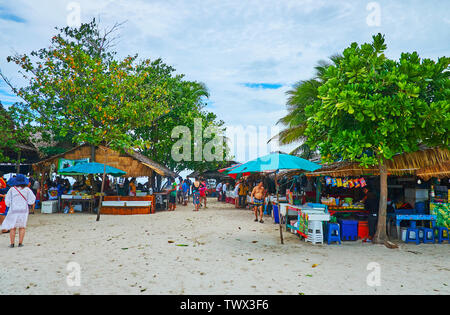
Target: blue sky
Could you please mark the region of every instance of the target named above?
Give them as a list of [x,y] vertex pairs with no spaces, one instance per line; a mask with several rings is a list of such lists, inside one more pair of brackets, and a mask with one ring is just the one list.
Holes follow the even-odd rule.
[[[443,55],[450,55],[450,1],[435,0],[387,1],[341,0],[176,0],[116,0],[75,1],[55,0],[0,0],[0,69],[17,84],[22,83],[14,65],[6,64],[6,56],[15,52],[28,52],[48,45],[55,26],[66,26],[68,13],[67,6],[71,1],[80,4],[82,22],[87,22],[93,17],[99,18],[102,26],[110,26],[115,22],[127,21],[120,31],[120,39],[116,47],[120,57],[136,53],[143,57],[161,58],[189,79],[203,82],[208,86],[211,95],[208,108],[213,111],[229,126],[263,126],[272,127],[285,112],[286,92],[295,82],[309,78],[317,61],[339,52],[355,41],[359,43],[370,41],[372,35],[380,32],[386,35],[389,57],[397,59],[402,51],[417,51],[421,57],[436,58]],[[367,22],[367,17],[374,13],[371,1],[380,9],[379,26]],[[4,84],[0,84],[0,100],[5,103],[14,101]],[[264,147],[265,138],[246,145],[257,149],[255,155],[268,149]],[[237,159],[242,160],[253,157],[241,154]]]

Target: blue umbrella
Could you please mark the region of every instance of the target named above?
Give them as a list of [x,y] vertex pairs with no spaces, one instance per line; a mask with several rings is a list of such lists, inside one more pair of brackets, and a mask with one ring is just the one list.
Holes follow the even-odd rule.
[[[89,163],[84,163],[78,164],[74,166],[58,170],[58,173],[62,175],[71,175],[94,174],[103,174],[105,165],[100,163],[93,162]],[[118,177],[126,174],[126,172],[108,165],[106,165],[106,174]]]
[[292,170],[296,169],[303,170],[312,172],[322,167],[315,163],[309,161],[302,158],[287,154],[277,153],[271,153],[271,154],[258,158],[243,164],[231,170],[228,174],[238,174],[250,172],[263,172],[284,170],[288,169]]
[[[317,164],[301,158],[291,155],[279,153],[271,153],[271,154],[258,158],[243,164],[235,168],[228,173],[229,175],[234,174],[240,174],[250,172],[275,172],[275,179],[277,195],[278,200],[278,194],[279,188],[277,180],[277,172],[280,170],[303,170],[312,172],[322,167]],[[278,210],[280,233],[281,244],[283,244],[283,237],[282,232],[280,211]]]

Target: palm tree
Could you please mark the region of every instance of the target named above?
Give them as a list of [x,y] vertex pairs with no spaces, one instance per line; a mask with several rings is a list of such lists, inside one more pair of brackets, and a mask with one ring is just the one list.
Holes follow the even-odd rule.
[[307,117],[305,111],[306,107],[317,101],[318,89],[326,81],[325,74],[327,68],[333,64],[337,65],[342,57],[341,55],[334,55],[330,57],[331,62],[320,60],[315,68],[315,76],[311,79],[297,82],[292,89],[286,92],[288,96],[287,105],[288,114],[280,119],[277,123],[283,125],[284,128],[277,135],[268,141],[271,141],[278,138],[280,145],[288,145],[294,143],[301,143],[289,154],[294,154],[306,159],[311,159],[315,153],[306,143],[306,138],[304,134],[306,126]]

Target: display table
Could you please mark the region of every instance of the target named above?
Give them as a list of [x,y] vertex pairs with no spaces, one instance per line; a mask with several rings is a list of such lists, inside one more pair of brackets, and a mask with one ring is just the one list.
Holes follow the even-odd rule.
[[358,213],[369,214],[369,211],[365,210],[363,209],[365,208],[354,208],[350,207],[344,208],[339,208],[332,206],[328,206],[328,211],[330,214],[332,216],[336,214],[343,213]]
[[[436,215],[414,214],[402,214],[388,213],[387,215],[388,219],[393,220],[395,220],[396,228],[397,238],[400,238],[401,234],[400,233],[400,227],[401,221],[406,221],[404,220],[413,221],[430,221],[433,228],[436,224]],[[390,225],[387,230],[390,231]]]
[[[327,205],[316,204],[310,203],[299,206],[287,204],[286,209],[285,222],[286,230],[291,229],[296,231],[296,233],[308,239],[308,229],[309,221],[317,221],[321,222],[330,220],[330,215],[326,206]],[[299,224],[296,226],[291,225],[288,217],[293,215],[297,216]]]
[[101,214],[120,215],[150,214],[155,212],[155,197],[151,195],[147,196],[105,196],[103,200],[101,210]]
[[69,203],[69,207],[74,204],[81,204],[82,208],[82,211],[87,208],[88,213],[93,213],[94,211],[95,206],[96,198],[95,196],[89,195],[88,197],[80,195],[62,195],[59,199],[59,210],[63,209],[64,202],[65,203]]

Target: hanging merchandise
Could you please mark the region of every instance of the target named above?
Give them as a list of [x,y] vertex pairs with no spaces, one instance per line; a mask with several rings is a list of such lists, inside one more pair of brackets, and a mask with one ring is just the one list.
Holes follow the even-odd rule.
[[365,178],[360,178],[360,181],[359,179],[361,186],[361,187],[365,187],[367,185],[365,180],[363,179]]
[[332,178],[332,182],[331,186],[334,187],[336,187],[337,183],[336,179],[334,178]]
[[342,187],[342,179],[338,178],[337,181],[337,187]]
[[333,180],[329,177],[325,177],[326,184],[327,186],[331,185],[332,181]]

